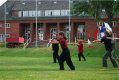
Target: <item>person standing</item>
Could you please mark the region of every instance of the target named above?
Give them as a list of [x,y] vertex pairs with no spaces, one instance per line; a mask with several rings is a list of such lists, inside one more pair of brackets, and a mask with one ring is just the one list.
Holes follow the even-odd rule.
[[84,47],[82,46],[84,46],[82,41],[80,40],[79,39],[77,44],[78,48],[78,57],[80,62],[81,60],[81,56],[84,60],[85,62],[86,60],[86,59],[83,53],[84,51]]
[[64,32],[60,32],[59,35],[59,42],[61,46],[62,50],[62,52],[59,58],[59,60],[60,70],[64,70],[64,62],[65,60],[68,66],[69,66],[71,70],[75,70],[75,68],[72,62],[69,49],[68,48],[65,35]]
[[110,36],[112,35],[107,32],[105,32],[105,36],[101,39],[101,42],[104,43],[106,51],[106,52],[103,57],[102,61],[103,63],[103,67],[108,67],[107,62],[107,58],[109,57],[112,63],[114,68],[117,68],[118,66],[115,60],[115,59],[112,54],[112,46],[111,39],[106,38],[108,37],[112,37]]
[[53,36],[53,38],[51,42],[52,44],[53,56],[53,62],[56,63],[57,63],[57,62],[59,59],[58,50],[59,52],[59,42],[57,40],[56,36]]

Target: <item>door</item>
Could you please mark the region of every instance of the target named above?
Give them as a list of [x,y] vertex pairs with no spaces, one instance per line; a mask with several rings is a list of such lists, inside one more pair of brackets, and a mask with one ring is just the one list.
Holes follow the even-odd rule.
[[31,36],[30,31],[30,26],[25,26],[25,40],[28,40],[30,37]]
[[39,27],[38,25],[38,38],[39,40],[43,40],[44,37],[43,32],[43,28],[41,24]]
[[51,28],[50,31],[50,37],[52,40],[54,34],[55,36],[56,34],[56,28]]
[[84,40],[85,36],[85,25],[79,25],[78,28],[77,34],[77,38],[80,39]]
[[66,25],[64,29],[65,35],[69,42],[70,36],[69,29],[69,25]]
[[4,35],[2,34],[0,34],[0,42],[3,42],[4,40]]

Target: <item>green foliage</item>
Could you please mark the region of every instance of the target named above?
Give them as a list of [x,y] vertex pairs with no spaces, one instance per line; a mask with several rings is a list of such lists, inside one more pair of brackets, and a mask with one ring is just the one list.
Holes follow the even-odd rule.
[[83,17],[84,16],[88,14],[89,16],[93,16],[96,20],[96,21],[100,21],[101,19],[101,15],[102,17],[101,13],[105,12],[106,14],[107,19],[108,17],[108,22],[110,25],[111,27],[112,25],[112,19],[114,15],[118,12],[119,12],[119,0],[116,1],[112,0],[87,0],[79,1],[81,0],[77,1],[77,0],[74,2],[74,4],[72,8],[72,14],[76,16],[77,16],[81,15],[82,16],[81,14],[83,13]]

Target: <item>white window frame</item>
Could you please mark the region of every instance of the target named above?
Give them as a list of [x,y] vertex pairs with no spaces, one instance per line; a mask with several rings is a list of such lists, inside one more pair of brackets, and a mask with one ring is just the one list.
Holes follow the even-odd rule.
[[23,17],[28,17],[29,16],[29,12],[27,11],[23,11]]
[[39,40],[43,40],[44,38],[44,34],[43,27],[44,26],[40,25],[38,27],[38,32]]
[[3,42],[4,40],[4,34],[0,34],[0,42]]
[[[6,27],[6,28],[10,28],[11,24],[10,26],[10,23],[7,23],[3,25]],[[6,25],[7,26],[5,26],[5,25]]]
[[37,16],[39,16],[37,17],[42,16],[42,11],[37,11]]
[[116,27],[117,26],[117,22],[116,21],[112,21],[112,27]]
[[22,17],[22,11],[19,11],[18,14],[19,17]]
[[52,16],[60,16],[61,14],[60,15],[60,10],[53,10],[52,12]]
[[61,16],[69,16],[69,10],[61,10]]
[[52,15],[53,11],[54,10],[45,10],[45,16],[54,16]]
[[32,16],[35,17],[36,15],[36,11],[32,11]]

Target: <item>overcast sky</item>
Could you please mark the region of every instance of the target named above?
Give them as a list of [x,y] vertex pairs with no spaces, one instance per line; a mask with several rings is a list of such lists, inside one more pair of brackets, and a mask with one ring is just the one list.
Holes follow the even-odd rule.
[[8,0],[0,0],[0,6],[5,2]]

